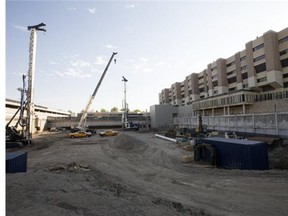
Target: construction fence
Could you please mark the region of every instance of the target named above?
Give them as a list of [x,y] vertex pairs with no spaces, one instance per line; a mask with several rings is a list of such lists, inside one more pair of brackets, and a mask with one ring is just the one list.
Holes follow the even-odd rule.
[[[207,125],[208,130],[229,131],[241,132],[261,134],[274,135],[278,135],[288,137],[288,113],[286,112],[284,113],[277,113],[255,114],[232,115],[226,116],[202,116],[202,121],[203,125]],[[174,124],[177,128],[195,128],[199,126],[199,120],[197,116],[193,117],[177,117],[173,118]]]

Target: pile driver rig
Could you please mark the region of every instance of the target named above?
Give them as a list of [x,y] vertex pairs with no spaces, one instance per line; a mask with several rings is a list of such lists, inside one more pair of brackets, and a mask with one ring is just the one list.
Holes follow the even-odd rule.
[[[41,23],[33,26],[28,26],[27,29],[30,33],[29,57],[28,83],[27,91],[26,88],[25,81],[26,75],[23,75],[23,88],[18,90],[22,91],[21,92],[21,97],[20,106],[12,118],[6,125],[6,140],[11,141],[20,141],[25,144],[32,144],[32,136],[34,128],[33,126],[34,124],[35,113],[34,104],[34,81],[35,67],[36,53],[37,35],[37,31],[41,31],[46,32],[46,29],[42,28],[47,24]],[[18,113],[20,110],[20,116],[15,126],[9,126]],[[20,134],[17,130],[18,123],[22,128],[22,129]],[[24,116],[24,112],[26,109],[26,119]]]
[[122,129],[125,130],[139,130],[139,128],[138,124],[134,124],[133,122],[129,120],[129,113],[128,104],[126,100],[126,82],[128,82],[128,80],[123,76],[122,75],[122,80],[124,83],[124,97],[123,106],[122,111],[123,109],[122,118]]

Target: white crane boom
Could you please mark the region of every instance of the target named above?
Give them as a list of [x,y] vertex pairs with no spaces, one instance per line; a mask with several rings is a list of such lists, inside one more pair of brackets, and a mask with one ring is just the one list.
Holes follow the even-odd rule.
[[88,102],[79,122],[77,126],[79,128],[84,128],[84,124],[83,126],[85,120],[87,116],[88,110],[89,110],[92,103],[99,88],[110,65],[110,64],[114,57],[117,53],[118,52],[113,52],[111,57],[101,77],[93,93]]

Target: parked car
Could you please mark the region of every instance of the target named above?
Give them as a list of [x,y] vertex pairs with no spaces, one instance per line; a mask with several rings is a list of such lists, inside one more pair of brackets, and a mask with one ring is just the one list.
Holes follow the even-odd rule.
[[106,130],[102,132],[99,132],[99,134],[101,137],[106,136],[116,136],[118,133],[118,131],[110,130]]
[[86,132],[90,132],[92,134],[96,134],[98,132],[94,129],[86,129]]
[[52,127],[52,129],[51,127],[49,131],[52,132],[58,132],[58,129],[56,127]]
[[98,132],[94,129],[86,128],[88,129],[84,128],[79,128],[75,127],[77,128],[71,128],[71,133],[82,131],[84,131],[88,132],[92,134],[96,134]]
[[70,133],[67,135],[71,138],[76,138],[87,137],[91,137],[91,133],[90,132],[82,131],[77,131],[79,132]]
[[78,132],[82,130],[79,128],[71,128],[70,132],[71,130],[71,134],[72,133]]

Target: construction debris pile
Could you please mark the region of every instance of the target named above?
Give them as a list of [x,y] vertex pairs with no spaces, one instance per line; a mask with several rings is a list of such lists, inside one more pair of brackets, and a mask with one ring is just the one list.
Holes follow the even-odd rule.
[[90,171],[89,165],[76,164],[78,163],[75,162],[73,162],[65,166],[63,165],[57,165],[52,167],[47,170],[51,172],[68,171],[73,172],[86,171]]
[[272,147],[268,148],[269,162],[270,168],[273,169],[288,169],[288,153],[287,155],[288,149],[288,139],[283,139],[283,142],[276,145]]

